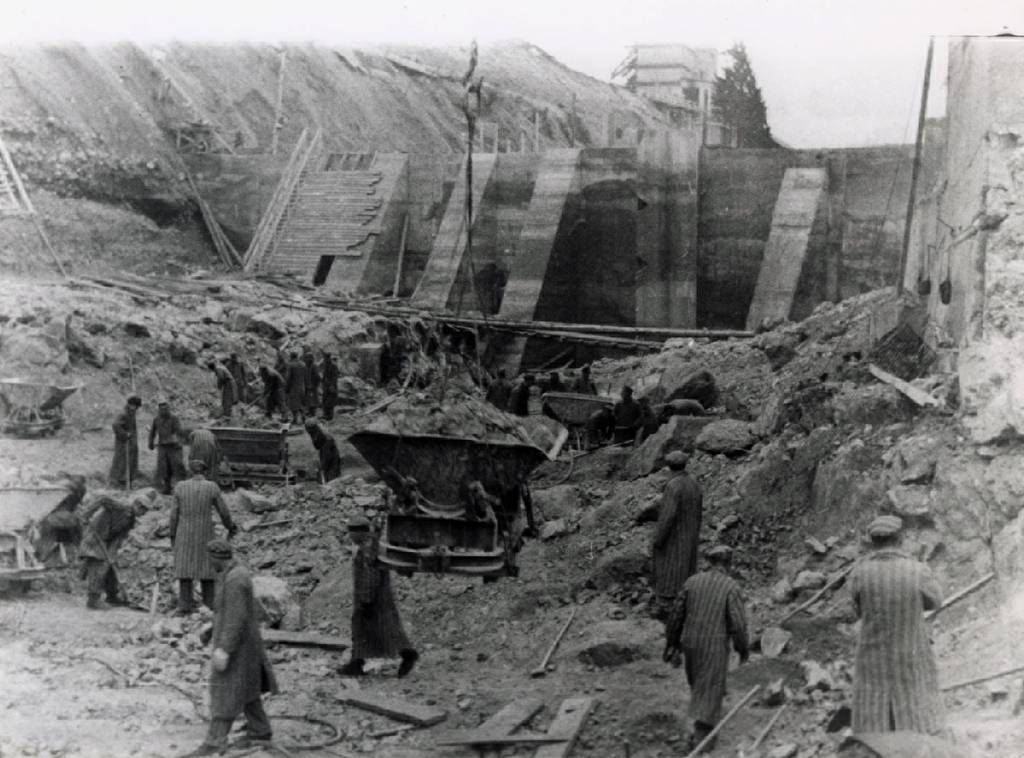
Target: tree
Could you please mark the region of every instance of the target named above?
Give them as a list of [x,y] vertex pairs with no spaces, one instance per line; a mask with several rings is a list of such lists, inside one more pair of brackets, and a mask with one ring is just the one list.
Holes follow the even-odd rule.
[[732,65],[724,70],[723,75],[716,78],[715,110],[719,120],[737,130],[738,147],[755,147],[760,148],[777,147],[767,123],[766,108],[760,89],[757,84],[745,46],[738,42],[728,52],[732,60]]

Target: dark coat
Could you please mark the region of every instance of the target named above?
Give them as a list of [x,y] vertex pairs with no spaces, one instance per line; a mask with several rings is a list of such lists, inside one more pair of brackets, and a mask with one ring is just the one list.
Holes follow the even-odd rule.
[[285,390],[289,410],[293,412],[304,410],[306,405],[307,379],[307,372],[305,364],[297,359],[288,363],[285,384]]
[[306,398],[307,406],[312,407],[316,407],[319,403],[319,389],[321,382],[321,375],[311,355],[304,361],[306,369]]
[[223,457],[215,436],[209,429],[197,429],[189,437],[189,452],[188,461],[201,460],[206,464],[207,468],[206,474],[211,480],[216,481],[219,467]]
[[850,575],[848,583],[861,626],[855,663],[852,705],[852,725],[855,732],[891,732],[890,716],[897,730],[933,734],[940,732],[944,725],[944,708],[941,701],[935,658],[923,612],[940,606],[942,601],[940,590],[927,566],[894,549],[876,551],[857,566]]
[[376,557],[379,546],[376,540],[372,540],[367,544],[361,545],[355,554],[353,568],[352,659],[385,658],[396,658],[404,650],[411,650],[412,646],[405,633],[393,595],[390,582],[390,574],[377,563]]
[[341,457],[335,439],[330,435],[320,430],[310,436],[314,448],[318,451],[320,469],[324,482],[329,482],[341,476]]
[[529,416],[529,405],[530,387],[523,382],[518,382],[512,388],[510,392],[507,411],[512,414],[520,416]]
[[686,472],[680,472],[666,483],[659,509],[659,517],[652,542],[654,590],[659,597],[668,598],[676,597],[686,581],[697,570],[698,550],[702,517],[702,493],[699,486]]
[[508,410],[511,390],[509,382],[503,378],[496,378],[487,389],[486,400],[493,405],[503,411]]
[[130,506],[109,504],[101,507],[93,513],[84,531],[84,535],[78,553],[80,558],[90,558],[106,562],[112,567],[116,564],[119,548],[135,524],[135,516]]
[[121,485],[125,483],[125,478],[130,466],[132,480],[137,479],[139,467],[138,462],[138,436],[136,415],[125,408],[112,424],[114,436],[114,453],[108,481],[112,485]]
[[217,387],[220,392],[220,398],[222,411],[225,415],[229,414],[232,407],[239,399],[239,389],[236,384],[235,380],[230,371],[225,366],[217,364],[214,368]]
[[213,649],[222,649],[229,655],[228,666],[224,672],[210,671],[211,718],[234,720],[247,704],[259,699],[264,692],[277,693],[277,681],[270,663],[265,653],[258,625],[252,579],[249,570],[237,563],[231,563],[218,579],[214,607],[213,631],[211,640]]
[[336,402],[338,395],[338,383],[340,376],[339,368],[335,362],[331,361],[325,360],[323,367],[322,380],[322,397],[325,405],[329,403],[332,399]]

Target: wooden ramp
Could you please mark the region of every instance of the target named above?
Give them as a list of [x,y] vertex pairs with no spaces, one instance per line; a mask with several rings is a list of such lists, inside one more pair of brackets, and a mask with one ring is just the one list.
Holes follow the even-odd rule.
[[[581,150],[577,148],[550,149],[544,153],[520,238],[520,248],[512,267],[505,289],[498,318],[503,319],[529,321],[534,319],[568,197],[577,178]],[[512,375],[518,374],[526,344],[526,338],[516,337],[505,344],[499,363]]]
[[770,235],[766,246],[746,324],[747,330],[755,330],[766,320],[788,319],[808,250],[808,244],[818,208],[827,191],[827,172],[820,168],[790,168],[785,172],[774,210]]
[[[465,161],[459,170],[459,176],[450,197],[422,277],[412,296],[410,303],[413,307],[430,310],[441,310],[446,308],[458,278],[466,248],[466,192]],[[473,154],[473,224],[479,218],[483,196],[497,160],[497,154]],[[470,298],[470,303],[475,303],[475,298]]]

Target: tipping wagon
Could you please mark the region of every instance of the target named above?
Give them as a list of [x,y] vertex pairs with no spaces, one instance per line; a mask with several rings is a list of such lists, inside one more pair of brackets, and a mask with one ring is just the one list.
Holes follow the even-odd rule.
[[526,484],[530,472],[549,457],[539,447],[521,442],[499,442],[446,434],[404,434],[365,430],[351,435],[348,439],[388,485],[392,493],[380,541],[379,562],[400,573],[431,572],[492,578],[517,575],[516,557],[527,529],[533,526],[532,504]]
[[20,437],[30,437],[52,435],[64,425],[63,401],[82,387],[80,385],[60,386],[12,378],[0,379],[0,431]]
[[289,470],[289,451],[288,440],[289,428],[285,426],[279,429],[255,429],[236,427],[210,427],[222,453],[223,458],[219,472],[210,472],[210,478],[231,486],[238,482],[250,482],[254,481],[284,483],[294,483],[294,473]]
[[614,406],[615,401],[611,398],[587,394],[564,392],[548,392],[542,395],[542,403],[553,417],[568,428],[577,448],[583,448],[586,440],[587,424],[592,415],[596,412],[602,410],[611,410]]
[[0,590],[6,585],[26,587],[31,580],[41,577],[46,569],[36,556],[32,543],[32,531],[61,501],[69,493],[65,487],[39,486],[0,487]]

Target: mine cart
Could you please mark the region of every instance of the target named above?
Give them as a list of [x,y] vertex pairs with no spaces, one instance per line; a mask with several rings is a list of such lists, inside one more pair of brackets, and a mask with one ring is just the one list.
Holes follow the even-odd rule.
[[52,435],[64,425],[63,401],[79,389],[80,385],[62,387],[16,379],[0,379],[0,431],[20,437],[28,437]]
[[34,528],[55,508],[68,493],[64,487],[0,487],[0,590],[7,585],[27,586],[30,581],[43,575],[45,568],[37,559],[31,541]]
[[495,442],[466,437],[424,434],[404,435],[366,430],[353,434],[349,440],[391,489],[379,553],[381,563],[405,575],[415,572],[449,573],[492,578],[517,575],[516,557],[525,532],[533,526],[532,506],[526,482],[531,471],[548,457],[539,447],[521,442]]
[[[285,483],[294,483],[294,475],[289,469],[288,426],[277,430],[230,427],[211,427],[210,431],[214,434],[223,456],[221,468],[216,474],[216,478],[220,483],[233,486],[237,482],[251,482],[255,481]],[[215,478],[211,471],[210,479]]]
[[586,426],[591,416],[597,411],[613,408],[615,401],[610,398],[586,394],[563,392],[549,392],[542,395],[542,403],[553,417],[568,428],[577,448],[583,447],[586,439]]

